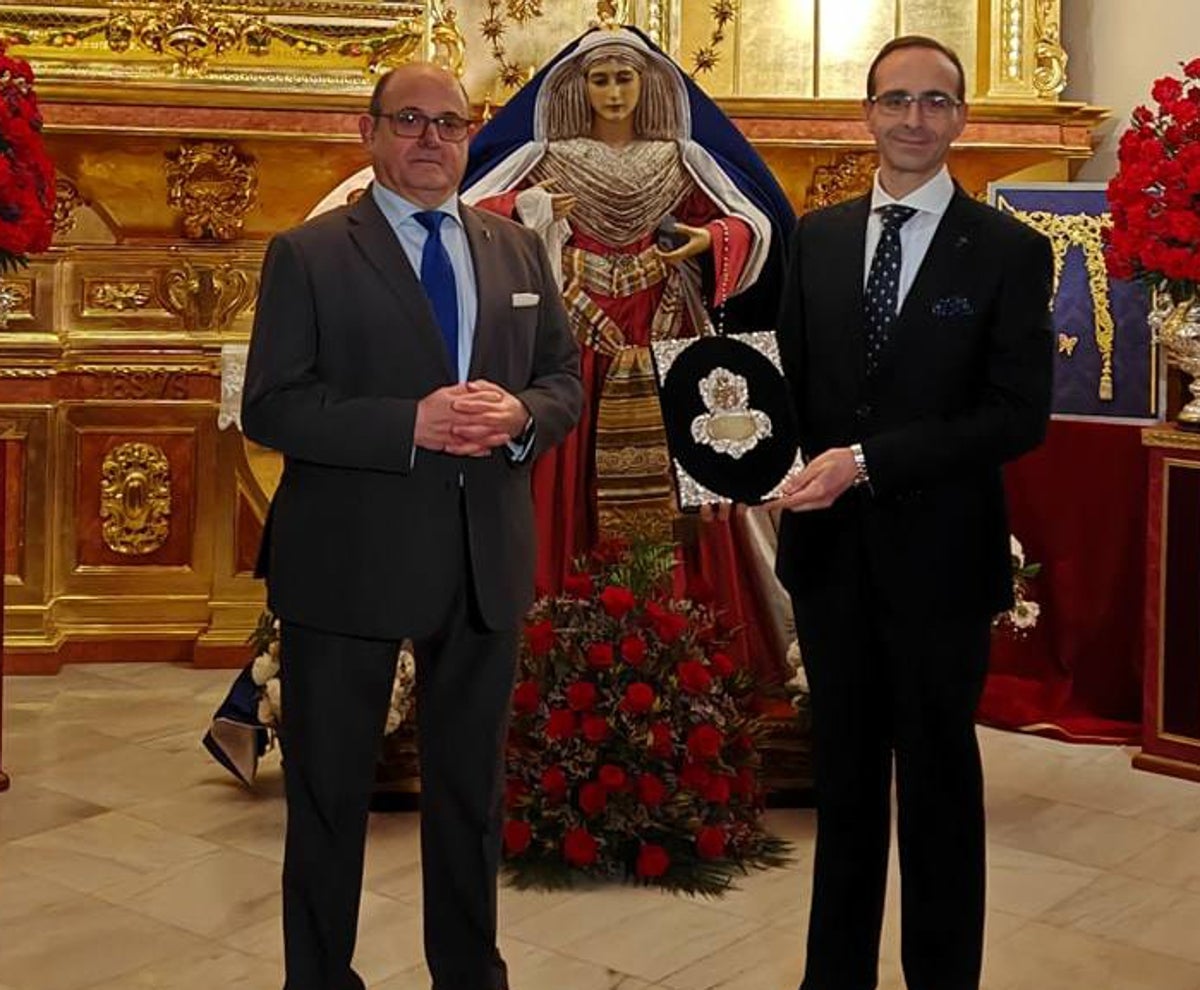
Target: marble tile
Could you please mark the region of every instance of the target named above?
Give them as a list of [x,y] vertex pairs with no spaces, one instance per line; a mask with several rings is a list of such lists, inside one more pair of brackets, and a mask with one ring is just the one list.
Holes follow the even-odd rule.
[[188,865],[175,866],[137,879],[106,887],[97,894],[110,902],[202,936],[220,938],[259,922],[278,917],[281,910],[281,871],[278,864],[239,851],[226,849],[218,851]]
[[[198,740],[234,674],[160,664],[73,665],[54,677],[6,678],[5,763],[15,778],[13,791],[0,797],[0,990],[268,990],[282,983],[279,858],[285,817],[278,752],[267,754],[254,789],[241,787],[202,750]],[[1200,786],[1129,770],[1129,749],[1073,745],[982,728],[990,824],[989,907],[983,990],[1200,990],[1200,838]],[[803,968],[815,819],[812,809],[772,809],[765,815],[766,828],[795,844],[796,859],[783,869],[751,873],[723,898],[696,901],[629,886],[599,886],[549,893],[500,888],[500,940],[519,990],[794,990]],[[374,990],[429,990],[421,946],[419,818],[411,812],[372,815],[356,964]],[[893,855],[880,960],[879,990],[905,990],[899,959],[899,883]]]
[[8,842],[33,834],[50,830],[108,812],[106,808],[70,796],[33,785],[19,784],[0,800],[0,843]]
[[12,779],[14,788],[19,787],[31,776],[46,768],[78,759],[116,752],[122,745],[119,741],[87,726],[59,723],[39,712],[30,724],[22,725],[20,719],[13,717],[14,711],[8,707],[6,698],[4,756],[5,768]]
[[19,990],[79,990],[156,963],[170,960],[203,947],[202,941],[171,926],[83,895],[6,922],[0,944],[0,973]]
[[88,990],[269,990],[282,984],[283,974],[279,964],[251,956],[217,945],[205,943],[196,948],[125,973],[119,977],[88,987]]
[[1037,917],[1064,899],[1086,887],[1102,874],[1100,870],[1061,859],[1028,852],[993,842],[988,847],[988,903],[993,908],[1025,918]]
[[1039,920],[1047,924],[1102,938],[1109,941],[1200,963],[1200,941],[1195,937],[1200,928],[1200,895],[1132,878],[1109,874],[1099,878],[1090,885],[1043,914]]
[[553,905],[548,904],[545,910],[532,912],[506,928],[506,936],[555,950],[564,950],[567,945],[623,926],[638,927],[648,916],[661,910],[665,905],[676,903],[669,895],[627,886],[598,886],[558,898]]
[[1006,953],[988,958],[984,983],[987,990],[1042,990],[1046,987],[1074,987],[1091,990],[1196,990],[1200,985],[1200,965],[1169,956],[1146,951],[1078,932],[1067,931],[1033,921],[1009,938]]
[[1040,797],[1025,794],[1010,796],[1004,800],[990,800],[988,806],[988,831],[992,839],[1005,845],[1094,867],[1113,868],[1167,834],[1168,830],[1152,823],[1070,805]]
[[1120,873],[1169,886],[1183,887],[1191,891],[1200,892],[1200,832],[1185,832],[1177,831],[1168,834],[1151,843],[1140,853],[1122,863],[1118,869]]
[[563,954],[655,982],[673,971],[733,944],[761,927],[757,924],[694,901],[678,897],[661,904],[662,898],[654,898],[660,901],[652,911],[638,913],[634,919],[623,919],[614,925],[579,936],[563,944],[560,950]]
[[87,818],[76,823],[25,837],[11,844],[12,850],[20,855],[22,869],[27,873],[50,880],[84,893],[94,893],[125,882],[138,881],[161,870],[198,861],[220,850],[212,843],[179,834],[119,813],[113,812]]
[[790,933],[778,928],[769,928],[751,934],[663,977],[661,982],[674,990],[763,990],[767,988],[793,988],[798,985],[803,974],[804,932],[800,929]]
[[216,830],[261,820],[277,826],[281,837],[285,813],[281,787],[274,787],[269,782],[257,785],[252,789],[246,788],[221,770],[222,775],[204,779],[186,790],[149,800],[130,804],[123,808],[123,813],[183,834],[205,837]]
[[40,785],[84,800],[114,808],[131,803],[146,801],[184,790],[212,776],[212,771],[207,758],[199,753],[173,755],[153,751],[137,745],[119,742],[108,751],[82,758],[54,764],[38,772],[32,779]]

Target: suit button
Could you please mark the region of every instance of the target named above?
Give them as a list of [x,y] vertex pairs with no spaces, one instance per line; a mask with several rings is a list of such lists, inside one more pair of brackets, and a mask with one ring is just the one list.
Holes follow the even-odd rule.
[[869,403],[862,403],[855,408],[854,414],[857,421],[862,422],[870,418],[873,413],[873,406]]

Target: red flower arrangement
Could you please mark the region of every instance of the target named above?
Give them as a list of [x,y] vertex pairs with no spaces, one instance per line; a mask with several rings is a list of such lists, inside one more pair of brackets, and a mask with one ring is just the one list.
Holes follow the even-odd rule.
[[8,56],[0,43],[0,275],[27,264],[29,254],[44,251],[49,247],[52,233],[55,197],[54,168],[45,151],[41,134],[42,122],[33,90],[33,73],[26,61]]
[[1200,57],[1182,65],[1183,79],[1167,76],[1156,80],[1151,93],[1158,107],[1139,106],[1132,112],[1132,126],[1121,135],[1117,171],[1108,186],[1108,198],[1112,215],[1112,228],[1104,232],[1108,271],[1114,278],[1139,280],[1151,288],[1166,289],[1177,302],[1190,295],[1200,280]]
[[527,621],[507,759],[506,820],[503,837],[507,874],[520,887],[562,887],[581,879],[627,879],[690,893],[717,894],[729,887],[735,873],[783,863],[788,846],[762,829],[763,794],[758,781],[760,723],[753,713],[756,682],[725,653],[718,621],[707,604],[669,599],[674,553],[670,546],[609,544],[604,545],[566,581],[563,595],[539,599]]

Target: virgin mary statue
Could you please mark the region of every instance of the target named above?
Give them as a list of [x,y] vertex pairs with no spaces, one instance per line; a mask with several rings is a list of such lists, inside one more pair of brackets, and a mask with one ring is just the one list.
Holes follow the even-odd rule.
[[719,108],[688,79],[673,61],[634,28],[598,28],[587,33],[564,49],[478,133],[472,143],[462,196],[466,202],[517,219],[543,236],[561,279],[562,291],[581,353],[586,402],[580,423],[569,438],[535,464],[533,482],[538,532],[538,584],[543,591],[557,592],[575,560],[608,536],[668,539],[684,530],[684,568],[690,591],[710,591],[726,620],[745,629],[741,652],[771,681],[784,673],[772,575],[755,543],[754,520],[743,514],[730,521],[682,528],[675,510],[665,436],[653,384],[650,341],[717,332],[772,328],[778,300],[784,242],[795,220],[788,201],[763,162]]

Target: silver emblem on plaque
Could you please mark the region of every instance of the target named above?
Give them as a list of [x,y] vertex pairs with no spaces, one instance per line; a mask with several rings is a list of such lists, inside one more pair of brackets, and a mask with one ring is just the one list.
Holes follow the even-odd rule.
[[735,459],[739,459],[772,434],[772,422],[767,414],[759,410],[749,408],[749,390],[746,378],[721,367],[717,367],[699,382],[699,390],[708,412],[695,417],[691,426],[691,435],[696,442]]

